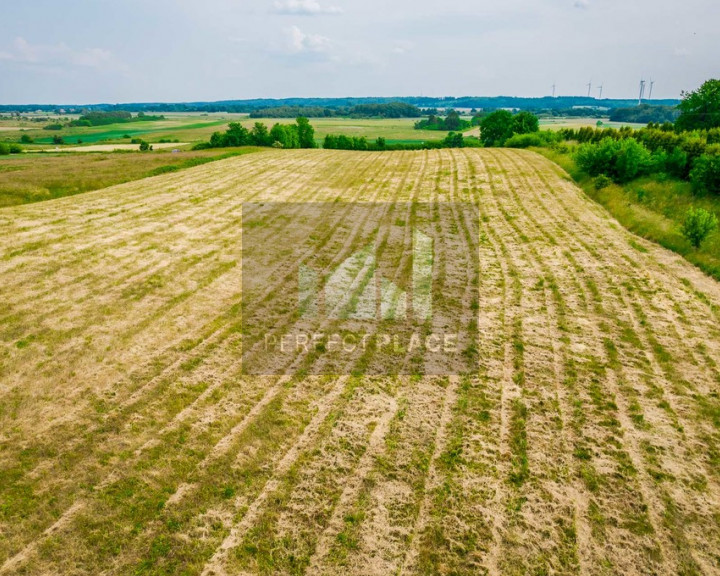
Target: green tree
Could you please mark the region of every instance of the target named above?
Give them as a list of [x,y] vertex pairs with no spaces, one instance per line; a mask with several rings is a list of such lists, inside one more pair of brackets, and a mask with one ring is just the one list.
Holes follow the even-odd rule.
[[34,140],[33,139],[32,137],[27,134],[23,134],[20,139],[21,143],[26,144],[32,144]]
[[443,146],[451,148],[460,148],[464,147],[464,138],[462,132],[450,132],[447,136],[443,141]]
[[326,149],[337,149],[338,145],[337,144],[337,137],[329,134],[325,136],[323,143],[323,148]]
[[257,146],[271,146],[274,141],[271,136],[266,125],[260,122],[256,122],[251,132],[251,136],[253,143]]
[[682,113],[676,122],[676,127],[681,130],[708,129],[720,126],[720,80],[712,79],[705,82],[699,89],[689,92],[683,92],[681,102],[678,107]]
[[307,118],[303,117],[297,117],[296,122],[298,131],[299,145],[300,148],[316,148],[317,146],[314,135],[314,129]]
[[450,131],[456,131],[460,129],[462,124],[460,116],[456,110],[450,110],[445,119],[444,124],[444,129]]
[[530,112],[526,111],[521,111],[513,117],[512,130],[513,134],[527,134],[537,132],[539,131],[539,121],[537,116]]
[[352,138],[345,135],[338,135],[337,138],[337,148],[343,150],[354,150],[354,144]]
[[368,144],[366,137],[362,136],[363,137],[353,137],[353,150],[368,150],[369,145]]
[[513,117],[512,113],[506,110],[496,110],[482,119],[480,123],[481,131],[480,138],[484,146],[502,146],[507,139],[512,135],[513,123]]
[[270,136],[273,142],[277,142],[284,148],[292,149],[293,148],[299,148],[298,132],[297,127],[293,125],[282,124],[276,123],[270,131]]
[[222,138],[222,147],[232,147],[247,146],[251,144],[252,142],[251,136],[249,131],[238,122],[228,124],[228,129]]
[[150,151],[152,150],[152,146],[146,141],[142,140],[139,146],[139,150],[143,152]]
[[709,193],[720,194],[720,155],[714,154],[704,154],[697,158],[690,173],[690,179],[696,191]]
[[56,134],[53,138],[53,144],[56,145],[61,145],[65,143],[63,138],[61,136],[57,135]]
[[713,214],[702,208],[691,208],[687,212],[682,227],[682,232],[685,238],[692,244],[695,249],[699,248],[708,235],[716,229],[718,225],[717,217]]

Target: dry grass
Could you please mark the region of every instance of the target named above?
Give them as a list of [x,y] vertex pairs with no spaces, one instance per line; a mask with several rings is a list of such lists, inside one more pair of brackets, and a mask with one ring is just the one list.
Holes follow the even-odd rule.
[[[674,254],[631,236],[542,157],[526,151],[483,150],[365,153],[314,150],[259,153],[52,202],[0,210],[0,532],[0,574],[560,574],[715,574],[720,572],[720,327],[720,286]],[[480,331],[478,371],[461,377],[249,377],[240,372],[241,216],[243,202],[284,199],[291,202],[334,201],[337,197],[360,201],[417,199],[438,204],[439,224],[448,236],[460,225],[446,200],[475,200],[482,211],[480,237],[466,241],[481,257],[481,286],[467,308],[475,310]],[[318,234],[326,234],[338,223],[317,221]]]
[[259,150],[254,148],[241,149],[223,149],[200,151],[182,151],[174,154],[167,150],[150,153],[128,152],[119,153],[65,154],[39,153],[0,157],[0,207],[29,203],[83,193],[150,176],[182,169],[229,156],[242,154]]

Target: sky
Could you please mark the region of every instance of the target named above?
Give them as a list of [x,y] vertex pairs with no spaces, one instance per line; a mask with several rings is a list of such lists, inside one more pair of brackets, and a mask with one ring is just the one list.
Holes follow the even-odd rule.
[[555,83],[557,95],[587,95],[589,82],[592,95],[613,98],[637,98],[640,79],[654,80],[653,98],[678,98],[683,90],[694,90],[706,79],[720,77],[720,3],[715,0],[442,0],[67,0],[0,0],[0,104],[45,103],[65,104],[205,101],[256,98],[374,96],[549,96]]

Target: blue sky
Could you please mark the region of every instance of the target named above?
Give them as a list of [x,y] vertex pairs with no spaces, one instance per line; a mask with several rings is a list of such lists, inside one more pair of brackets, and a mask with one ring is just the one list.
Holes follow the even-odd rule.
[[586,94],[589,80],[595,96],[601,83],[605,98],[636,97],[640,78],[655,80],[654,97],[678,97],[682,89],[695,89],[705,78],[720,77],[720,36],[715,28],[720,20],[720,4],[715,0],[512,0],[501,2],[443,0],[203,0],[27,0],[3,3],[0,20],[0,103],[69,103],[209,100],[291,96],[494,95],[540,96],[549,94],[555,82],[558,95]]

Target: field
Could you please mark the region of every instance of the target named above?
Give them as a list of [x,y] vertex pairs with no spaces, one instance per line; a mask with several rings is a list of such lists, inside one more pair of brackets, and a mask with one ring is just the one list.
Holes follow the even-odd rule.
[[[53,119],[43,123],[6,119],[0,120],[1,140],[18,142],[23,134],[33,137],[34,143],[29,149],[55,148],[52,136],[59,135],[63,137],[67,145],[76,145],[78,139],[84,145],[107,143],[128,144],[131,138],[141,138],[154,143],[164,140],[192,143],[207,141],[214,131],[225,131],[229,122],[240,122],[249,129],[257,122],[262,122],[270,127],[276,123],[291,123],[295,120],[270,118],[250,119],[247,114],[217,113],[204,115],[194,114],[164,113],[166,120],[114,124],[103,126],[66,128],[60,131],[43,130],[44,125],[54,123]],[[386,119],[312,118],[311,123],[315,127],[317,139],[320,143],[326,134],[344,134],[350,136],[366,136],[370,141],[382,136],[392,142],[440,140],[446,136],[447,132],[435,131],[417,131],[412,127],[418,119],[406,118]]]
[[[138,151],[139,149],[138,144],[101,144],[99,145],[65,147],[58,149],[63,152],[104,152],[127,151]],[[186,143],[153,143],[153,150],[174,149],[179,149],[181,147],[186,146]]]
[[[237,157],[50,202],[0,208],[0,574],[595,574],[720,574],[720,285],[675,254],[630,234],[585,196],[555,164],[532,152],[500,149],[449,149],[429,151],[373,153],[313,150],[273,151]],[[359,249],[362,231],[377,227],[356,206],[379,202],[411,207],[395,221],[402,230],[416,202],[430,203],[439,236],[468,255],[437,272],[441,284],[462,276],[476,254],[480,264],[480,285],[460,302],[478,328],[475,371],[428,377],[421,362],[407,376],[309,375],[317,357],[299,352],[287,376],[249,376],[243,373],[243,218],[251,217],[270,245],[274,228],[243,208],[280,201],[298,205],[296,216],[323,246],[342,230],[350,240],[338,246],[339,260]],[[295,278],[269,260],[266,297],[288,290]],[[306,211],[310,203],[341,203],[342,220],[313,219]],[[480,234],[472,236],[455,206],[459,201],[478,205]],[[279,330],[298,320],[290,309],[265,310]]]
[[[161,140],[170,142],[168,146],[182,147],[199,142],[208,141],[213,132],[225,130],[229,122],[239,122],[249,129],[258,121],[270,127],[276,123],[293,123],[295,119],[259,118],[249,118],[247,114],[223,113],[200,114],[184,113],[165,113],[165,120],[113,124],[104,126],[64,128],[60,131],[45,131],[42,126],[56,122],[52,118],[42,123],[6,118],[0,120],[0,141],[19,142],[22,135],[33,137],[33,144],[24,146],[29,150],[54,150],[53,137],[59,135],[64,139],[66,147],[86,151],[96,151],[97,146],[108,146],[117,147],[130,146],[130,139],[139,138],[158,144]],[[327,134],[366,137],[370,142],[382,136],[390,143],[407,143],[442,140],[449,133],[445,131],[417,130],[413,127],[418,118],[376,119],[348,118],[312,118],[311,122],[315,129],[316,139],[320,144]],[[598,119],[590,118],[540,119],[541,129],[578,128],[584,126],[595,126]],[[479,127],[464,131],[467,136],[479,136]],[[605,117],[603,125],[618,128],[625,124],[610,122]],[[643,125],[628,124],[637,129]]]
[[[365,137],[371,141],[383,136],[389,142],[414,142],[421,141],[442,140],[449,132],[442,131],[415,130],[414,125],[420,118],[374,119],[348,118],[313,118],[310,123],[315,127],[316,137],[320,142],[328,134],[336,135],[341,134],[352,137]],[[294,119],[248,119],[241,122],[250,129],[254,123],[259,121],[270,126],[277,122],[286,123],[294,122]]]
[[31,153],[19,155],[0,156],[0,207],[35,202],[77,194],[159,174],[178,170],[230,156],[256,152],[259,148],[240,148],[191,151],[184,150],[174,154],[169,150],[159,150],[151,153],[127,152],[76,154],[67,154],[63,152]]
[[596,127],[598,120],[602,120],[603,126],[618,129],[624,126],[628,126],[634,129],[639,129],[645,127],[645,124],[622,122],[613,122],[606,118],[599,119],[595,118],[568,117],[562,118],[540,118],[540,125],[541,129],[558,130],[562,128],[569,128],[576,129],[584,127]]
[[[247,116],[228,114],[205,116],[187,114],[177,115],[167,113],[165,120],[113,124],[93,127],[67,127],[58,131],[43,130],[44,126],[55,123],[58,119],[51,117],[45,122],[18,121],[14,119],[6,119],[0,122],[0,128],[6,127],[2,133],[2,140],[18,142],[22,135],[30,136],[35,144],[27,148],[32,149],[54,148],[53,136],[60,135],[68,145],[76,145],[79,139],[84,144],[96,144],[108,142],[129,143],[132,138],[141,138],[151,142],[157,142],[163,139],[177,140],[181,142],[193,142],[207,140],[214,131],[223,130],[227,123]],[[63,116],[62,119],[73,119],[78,117]]]

